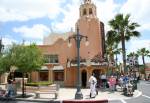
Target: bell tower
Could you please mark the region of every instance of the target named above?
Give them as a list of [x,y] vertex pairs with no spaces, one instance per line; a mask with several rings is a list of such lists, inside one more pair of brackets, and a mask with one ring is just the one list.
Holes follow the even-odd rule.
[[97,17],[96,12],[96,6],[90,1],[92,0],[84,0],[84,2],[80,7],[80,17],[89,17],[93,18]]
[[105,42],[104,41],[105,37],[104,32],[104,25],[101,25],[104,23],[101,23],[101,22],[97,16],[97,14],[96,5],[91,1],[93,0],[83,0],[83,2],[80,6],[79,10],[80,16],[75,26],[77,30],[77,25],[79,29],[79,33],[82,35],[84,35],[88,37],[89,45],[86,47],[85,47],[82,42],[81,45],[80,51],[81,57],[86,59],[88,56],[89,55],[90,55],[90,59],[92,59],[95,55],[100,54],[103,56],[104,52],[104,46]]
[[84,0],[84,3],[91,3],[91,0]]

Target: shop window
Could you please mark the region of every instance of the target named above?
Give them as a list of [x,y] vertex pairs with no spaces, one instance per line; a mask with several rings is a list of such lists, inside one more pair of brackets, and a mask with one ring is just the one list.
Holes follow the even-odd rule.
[[45,64],[46,63],[59,63],[58,59],[58,55],[44,55]]
[[40,81],[48,81],[48,71],[40,71],[39,73]]
[[64,81],[64,72],[62,71],[54,71],[54,81]]

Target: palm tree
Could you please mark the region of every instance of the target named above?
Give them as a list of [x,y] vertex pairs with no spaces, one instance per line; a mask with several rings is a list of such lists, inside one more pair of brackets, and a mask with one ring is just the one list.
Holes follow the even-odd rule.
[[115,48],[119,47],[117,46],[119,45],[115,42],[116,38],[115,35],[116,37],[116,33],[115,32],[110,30],[110,31],[107,32],[106,37],[106,51],[109,61],[114,61],[114,52],[113,52]]
[[113,51],[116,57],[115,56],[116,63],[116,67],[117,65],[118,59],[117,55],[121,53],[122,49],[121,51],[121,48],[115,48]]
[[[116,69],[118,65],[117,64],[117,59],[118,61],[117,55],[120,54],[120,47],[118,50],[118,43],[116,41],[116,32],[115,31],[111,31],[111,30],[107,32],[106,35],[106,43],[105,41],[106,45],[106,51],[108,58],[107,56],[109,63],[110,63],[114,62],[116,58]],[[115,55],[116,57],[117,58],[114,57]]]
[[[145,48],[142,48],[138,50],[137,53],[139,56],[142,56],[142,59],[144,68],[145,70],[145,56],[150,57],[150,51]],[[144,69],[144,74],[146,79],[146,74]]]
[[128,57],[139,57],[139,55],[138,54],[134,52],[130,52],[127,56]]
[[126,53],[125,48],[126,50],[125,45],[125,41],[127,41],[131,39],[131,37],[139,37],[140,35],[140,33],[134,29],[137,29],[135,28],[140,26],[136,23],[134,22],[132,22],[129,20],[130,16],[129,14],[125,15],[125,16],[122,14],[117,14],[114,19],[113,19],[109,21],[109,25],[111,26],[112,30],[112,31],[116,33],[116,42],[119,42],[117,41],[121,42],[122,46],[122,50],[123,66],[125,70],[126,66]]

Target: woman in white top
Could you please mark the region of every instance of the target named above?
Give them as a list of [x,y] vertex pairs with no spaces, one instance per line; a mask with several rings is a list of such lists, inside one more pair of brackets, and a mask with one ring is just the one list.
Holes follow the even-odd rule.
[[97,93],[96,92],[96,88],[97,80],[93,75],[89,78],[90,86],[90,97],[93,98],[95,97]]

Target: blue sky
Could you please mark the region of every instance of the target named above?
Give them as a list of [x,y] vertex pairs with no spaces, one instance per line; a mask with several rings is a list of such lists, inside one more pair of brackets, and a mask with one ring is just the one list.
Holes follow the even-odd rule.
[[[29,44],[35,42],[38,44],[42,44],[43,37],[51,34],[51,31],[56,32],[65,32],[70,31],[71,28],[75,29],[74,28],[75,23],[79,17],[79,7],[82,1],[83,0],[0,0],[0,37],[2,37],[3,41],[5,45],[11,44],[12,42],[21,43],[23,39],[27,42],[24,43]],[[126,49],[127,47],[127,52],[135,51],[140,48],[145,47],[150,50],[150,4],[150,0],[96,0],[91,0],[96,4],[97,8],[97,15],[100,21],[104,22],[106,32],[110,29],[108,25],[108,21],[114,17],[117,13],[125,13],[123,14],[130,13],[131,15],[131,20],[137,22],[142,26],[137,29],[137,30],[141,32],[141,37],[139,38],[134,38],[130,41],[127,44]],[[150,62],[149,58],[145,61]]]

